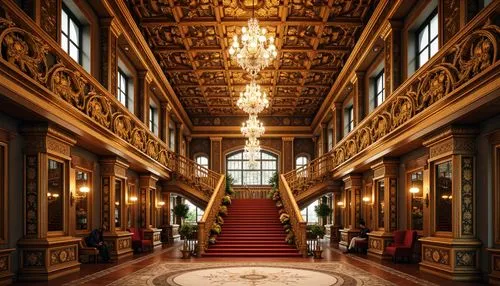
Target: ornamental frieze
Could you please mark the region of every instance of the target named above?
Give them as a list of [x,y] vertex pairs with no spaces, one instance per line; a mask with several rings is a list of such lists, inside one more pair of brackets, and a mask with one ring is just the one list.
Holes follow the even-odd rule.
[[22,250],[23,263],[23,267],[40,267],[45,265],[45,256],[44,251],[40,250]]

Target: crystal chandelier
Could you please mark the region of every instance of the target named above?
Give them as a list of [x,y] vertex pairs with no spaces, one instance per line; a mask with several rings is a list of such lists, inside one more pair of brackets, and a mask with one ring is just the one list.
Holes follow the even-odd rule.
[[266,92],[261,91],[261,87],[252,79],[251,83],[246,85],[245,91],[240,93],[240,96],[237,102],[237,106],[245,112],[249,114],[257,114],[261,112],[269,106],[269,101]]
[[242,124],[241,131],[243,135],[243,136],[251,138],[257,138],[261,137],[264,133],[265,132],[265,128],[261,122],[257,119],[257,115],[251,114],[246,122],[246,124],[244,123]]
[[231,57],[236,58],[237,63],[253,77],[257,75],[259,71],[268,66],[277,56],[277,51],[273,37],[266,38],[267,30],[264,28],[260,29],[258,21],[254,16],[254,8],[253,6],[252,17],[248,21],[248,27],[242,27],[241,44],[237,35],[234,35],[232,44],[228,51]]
[[260,155],[261,148],[260,147],[260,141],[255,137],[249,137],[246,141],[245,147],[244,150],[246,158],[248,158],[249,162],[248,163],[250,168],[253,169],[259,166],[258,165],[257,159],[259,159]]

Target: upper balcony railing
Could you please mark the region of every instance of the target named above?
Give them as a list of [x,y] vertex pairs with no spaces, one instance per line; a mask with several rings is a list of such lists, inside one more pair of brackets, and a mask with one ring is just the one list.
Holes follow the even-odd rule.
[[95,128],[100,126],[103,134],[117,137],[128,143],[130,149],[135,149],[158,163],[162,166],[176,175],[203,189],[208,200],[223,176],[169,150],[166,144],[151,132],[148,127],[135,116],[93,77],[65,53],[56,42],[49,36],[11,0],[0,2],[0,67],[19,80],[46,100],[54,103],[66,109],[71,113],[77,112]]
[[379,142],[390,135],[401,131],[422,117],[429,116],[439,108],[443,102],[451,98],[456,99],[465,93],[471,85],[487,78],[498,77],[500,28],[496,25],[500,7],[500,1],[494,1],[470,22],[466,26],[461,33],[453,38],[440,49],[437,54],[393,92],[377,109],[364,119],[328,153],[312,161],[306,166],[286,173],[284,177],[294,194],[296,196],[318,178],[323,178],[331,175],[333,171],[360,154],[375,143]]

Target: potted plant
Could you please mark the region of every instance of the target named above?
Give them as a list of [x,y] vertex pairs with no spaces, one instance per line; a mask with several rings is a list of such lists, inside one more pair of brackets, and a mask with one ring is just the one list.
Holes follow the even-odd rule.
[[312,235],[313,238],[323,238],[323,237],[325,233],[325,228],[323,226],[315,224],[310,226],[310,231]]
[[177,204],[173,209],[173,213],[176,217],[180,217],[181,219],[181,226],[184,219],[188,214],[189,213],[189,209],[188,205],[181,203],[179,204]]
[[215,235],[219,235],[220,234],[222,230],[220,225],[217,223],[213,223],[212,227],[211,228],[211,233]]
[[283,224],[287,224],[289,223],[289,219],[290,219],[289,215],[285,213],[284,213],[280,215],[280,222]]
[[222,200],[222,204],[226,206],[232,205],[231,204],[231,197],[228,195],[227,195],[223,197]]
[[219,214],[222,216],[226,216],[228,212],[227,206],[222,205],[221,207],[220,205]]
[[182,258],[185,259],[189,258],[191,254],[191,250],[189,249],[188,242],[187,242],[190,237],[191,239],[192,233],[193,235],[194,226],[193,226],[189,224],[184,224],[180,227],[179,231],[179,235],[180,233],[182,239],[184,239],[183,247],[181,250],[182,254]]
[[317,216],[322,218],[322,225],[325,225],[326,223],[326,218],[331,214],[333,210],[327,204],[323,203],[322,203],[318,205],[314,209]]

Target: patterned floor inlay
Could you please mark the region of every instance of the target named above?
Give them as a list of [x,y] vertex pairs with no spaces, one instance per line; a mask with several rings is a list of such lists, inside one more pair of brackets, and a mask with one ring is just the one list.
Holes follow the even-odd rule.
[[213,285],[222,286],[271,286],[286,285],[290,286],[309,285],[313,286],[340,285],[350,286],[355,285],[396,285],[377,276],[351,265],[337,262],[328,263],[209,263],[157,263],[146,267],[132,274],[125,276],[109,285],[126,285],[137,286],[144,285],[157,286],[170,285],[181,286],[202,285],[209,286]]

